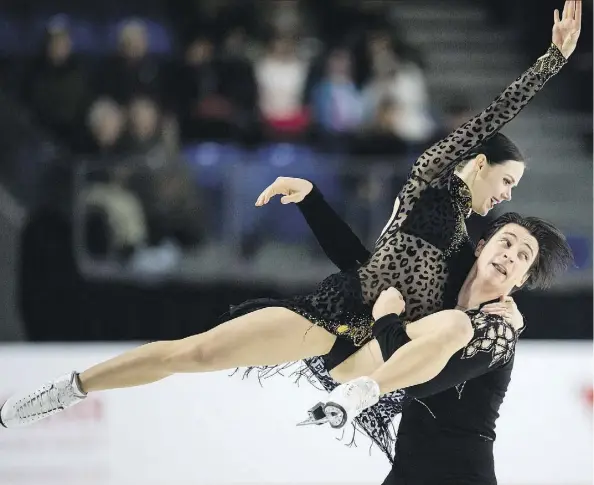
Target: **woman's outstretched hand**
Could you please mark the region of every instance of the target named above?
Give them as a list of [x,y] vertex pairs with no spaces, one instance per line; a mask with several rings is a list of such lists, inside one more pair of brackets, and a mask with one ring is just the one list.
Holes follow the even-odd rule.
[[580,34],[582,14],[583,0],[566,0],[561,17],[560,12],[556,9],[554,13],[554,24],[552,32],[552,41],[561,52],[566,59],[569,58],[576,48],[577,42]]
[[278,177],[275,181],[262,192],[255,203],[256,206],[261,206],[267,204],[271,198],[277,195],[283,195],[280,202],[284,204],[293,203],[299,203],[310,193],[313,188],[313,184],[307,180],[298,178],[284,177]]

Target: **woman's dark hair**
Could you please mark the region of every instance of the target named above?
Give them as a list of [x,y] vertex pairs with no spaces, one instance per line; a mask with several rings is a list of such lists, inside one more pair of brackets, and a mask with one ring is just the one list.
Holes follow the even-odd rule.
[[526,229],[537,240],[539,248],[538,253],[529,271],[529,276],[525,284],[529,288],[537,288],[544,289],[550,287],[557,275],[567,270],[574,260],[572,251],[565,237],[561,231],[550,223],[538,217],[524,217],[514,212],[508,212],[495,219],[484,234],[483,239],[487,242],[498,231],[507,224],[516,224]]
[[485,141],[484,141],[471,152],[458,166],[460,168],[464,166],[467,162],[480,154],[484,154],[489,165],[497,165],[512,160],[520,162],[525,162],[524,158],[518,147],[505,135],[501,133],[497,133]]

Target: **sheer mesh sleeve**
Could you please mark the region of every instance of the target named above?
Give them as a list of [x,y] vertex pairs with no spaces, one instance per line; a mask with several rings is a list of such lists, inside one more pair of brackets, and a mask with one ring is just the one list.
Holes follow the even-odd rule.
[[540,90],[551,77],[556,74],[567,61],[555,45],[551,45],[547,52],[497,97],[488,107],[445,138],[433,145],[421,155],[413,165],[408,179],[400,194],[400,207],[390,224],[390,233],[401,226],[418,198],[429,182],[442,174],[445,170],[453,168],[484,141],[498,132],[508,123],[513,120]]
[[463,125],[454,132],[425,151],[413,165],[411,175],[427,182],[440,175],[445,169],[461,160],[483,141],[496,133],[517,116],[520,112],[542,88],[547,81],[560,70],[567,61],[555,45],[551,45],[546,54],[538,59],[536,63],[527,70],[496,98],[486,109]]

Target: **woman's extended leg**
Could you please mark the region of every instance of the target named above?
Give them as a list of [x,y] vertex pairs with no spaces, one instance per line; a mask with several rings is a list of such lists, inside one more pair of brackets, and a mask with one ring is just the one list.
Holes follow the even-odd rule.
[[285,308],[271,307],[252,312],[222,324],[207,332],[179,340],[155,342],[137,348],[92,367],[78,375],[74,373],[58,378],[26,394],[11,396],[0,409],[0,424],[6,427],[18,427],[41,420],[65,409],[83,400],[87,392],[138,386],[157,381],[176,373],[207,372],[237,367],[281,364],[328,353],[337,338],[322,328],[314,325],[303,317]]
[[143,385],[160,380],[173,374],[207,372],[246,366],[273,365],[325,354],[331,349],[336,337],[320,327],[314,325],[303,317],[287,309],[279,307],[271,307],[255,311],[224,323],[206,332],[175,341],[160,341],[144,345],[88,369],[79,376],[82,389],[86,392]]

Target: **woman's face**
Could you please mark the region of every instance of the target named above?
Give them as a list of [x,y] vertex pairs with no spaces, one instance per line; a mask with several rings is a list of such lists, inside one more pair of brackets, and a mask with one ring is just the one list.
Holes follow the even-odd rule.
[[472,211],[482,216],[486,216],[493,207],[502,202],[511,200],[512,193],[512,189],[518,185],[524,173],[525,168],[525,164],[522,162],[511,160],[499,164],[493,165],[488,164],[484,155],[479,155],[475,161],[475,165],[477,172],[471,187],[472,199]]

